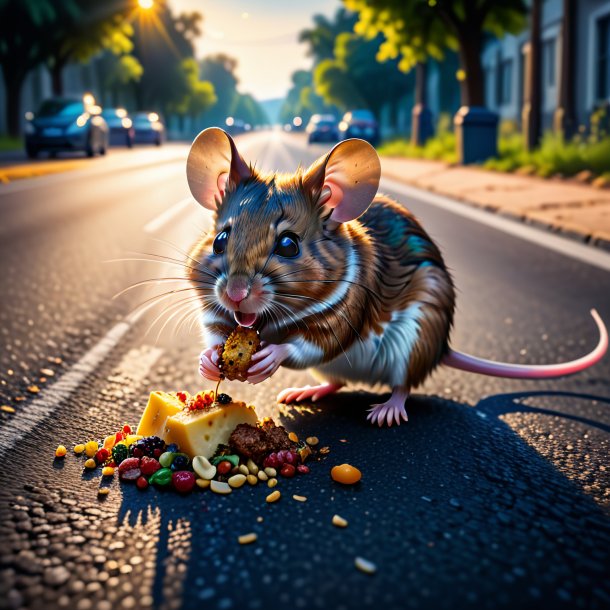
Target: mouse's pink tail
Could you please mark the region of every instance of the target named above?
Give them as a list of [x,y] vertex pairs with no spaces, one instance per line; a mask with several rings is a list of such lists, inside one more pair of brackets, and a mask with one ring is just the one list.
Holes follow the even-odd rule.
[[606,354],[608,347],[608,332],[604,323],[596,310],[592,308],[591,313],[599,332],[599,338],[597,346],[588,354],[578,359],[569,362],[546,365],[522,365],[496,362],[480,358],[452,350],[443,358],[442,363],[451,367],[465,371],[492,376],[521,379],[538,379],[553,378],[573,374],[587,369],[599,361]]

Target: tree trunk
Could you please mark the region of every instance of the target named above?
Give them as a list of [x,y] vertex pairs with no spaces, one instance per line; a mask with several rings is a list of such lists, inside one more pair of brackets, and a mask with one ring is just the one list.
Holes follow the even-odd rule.
[[54,63],[49,69],[51,77],[52,90],[53,96],[62,96],[64,91],[63,88],[63,74],[64,62],[55,59]]
[[540,36],[541,22],[541,8],[542,0],[533,0],[530,14],[531,22],[531,29],[526,74],[525,101],[522,113],[523,132],[525,136],[526,148],[530,151],[534,150],[539,144],[541,133],[541,107],[542,103],[541,94],[541,40]]
[[563,13],[561,33],[561,58],[559,74],[558,102],[554,117],[554,128],[556,132],[562,134],[564,138],[568,139],[574,134],[576,125],[574,108],[575,72],[575,46],[576,19],[575,0],[563,0]]
[[2,70],[4,77],[4,81],[6,93],[6,122],[8,134],[12,137],[20,137],[21,133],[20,125],[21,93],[23,82],[26,75],[18,72],[12,74],[5,64]]
[[482,39],[482,33],[480,29],[475,30],[471,27],[458,33],[460,64],[461,68],[465,73],[465,79],[461,81],[461,102],[462,106],[485,106],[484,93],[484,83],[483,70],[481,61]]

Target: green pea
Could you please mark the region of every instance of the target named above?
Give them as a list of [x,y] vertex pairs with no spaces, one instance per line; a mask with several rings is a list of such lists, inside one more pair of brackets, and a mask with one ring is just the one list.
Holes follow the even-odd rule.
[[168,468],[161,468],[152,475],[149,480],[149,483],[161,486],[167,486],[171,483],[172,477],[172,471]]
[[164,452],[159,458],[159,462],[163,468],[169,468],[174,458],[177,453],[169,452]]

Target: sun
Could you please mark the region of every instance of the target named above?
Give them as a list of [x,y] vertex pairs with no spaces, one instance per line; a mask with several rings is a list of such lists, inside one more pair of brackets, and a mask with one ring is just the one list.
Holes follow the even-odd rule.
[[147,10],[152,8],[154,3],[154,0],[138,0],[138,4],[141,9]]

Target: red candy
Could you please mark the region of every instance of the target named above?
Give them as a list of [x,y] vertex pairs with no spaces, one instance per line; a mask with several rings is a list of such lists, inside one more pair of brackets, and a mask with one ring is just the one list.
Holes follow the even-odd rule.
[[225,475],[229,473],[232,469],[233,468],[232,463],[226,460],[223,460],[218,464],[217,469],[217,473],[221,475]]
[[195,485],[195,476],[193,472],[187,471],[175,471],[172,476],[172,484],[176,490],[182,493],[187,493],[191,491]]
[[301,474],[306,474],[310,472],[310,471],[309,467],[303,464],[299,464],[297,467],[297,471]]
[[119,468],[119,474],[122,474],[133,469],[139,469],[140,465],[140,459],[136,457],[132,457],[124,460],[120,463]]
[[143,490],[147,489],[149,485],[149,484],[147,480],[144,476],[139,476],[136,481],[136,485],[138,489]]
[[280,471],[280,474],[285,477],[290,478],[294,476],[296,471],[295,467],[291,464],[286,463],[282,467]]
[[132,434],[132,430],[130,426],[127,424],[125,424],[122,429],[122,432],[127,435]]
[[160,463],[156,459],[146,456],[141,458],[140,463],[140,468],[143,475],[149,476],[161,468]]
[[102,448],[97,451],[95,455],[95,459],[98,464],[102,464],[110,457],[110,453],[106,448]]

